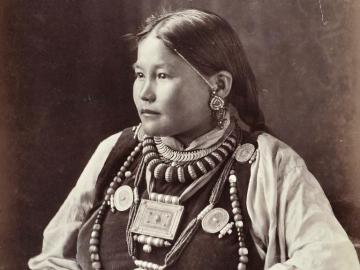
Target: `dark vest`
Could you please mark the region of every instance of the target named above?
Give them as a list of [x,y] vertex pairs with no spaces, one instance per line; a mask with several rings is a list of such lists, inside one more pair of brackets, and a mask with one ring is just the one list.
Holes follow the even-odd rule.
[[[182,253],[178,261],[166,268],[170,270],[202,270],[237,269],[238,259],[238,241],[235,227],[232,234],[219,239],[217,234],[206,233],[200,228]],[[94,211],[98,208],[103,198],[105,190],[120,167],[138,142],[133,137],[134,133],[130,129],[126,129],[119,138],[108,157],[100,174],[96,186],[96,196],[94,206],[80,230],[77,245],[77,261],[83,270],[92,270],[88,249],[91,230],[95,217]],[[104,270],[127,270],[136,268],[128,253],[125,233],[128,220],[129,211],[112,213],[108,210],[102,228],[100,250],[100,254]],[[250,175],[250,165],[234,162],[235,170],[238,177],[238,186],[239,196],[241,200],[244,219],[246,236],[245,240],[249,251],[249,262],[246,270],[256,270],[263,269],[263,262],[260,258],[249,232],[250,222],[246,207],[246,198],[248,183]],[[209,183],[183,204],[185,209],[178,231],[178,235],[194,217],[207,205],[212,189],[222,170],[220,169],[212,178]],[[169,248],[156,248],[149,254],[143,252],[140,244],[136,244],[137,248],[137,258],[162,265]],[[178,195],[189,185],[185,183],[181,184],[167,183],[164,181],[155,183],[154,191],[165,194]],[[227,182],[219,202],[215,207],[221,207],[227,210],[232,217],[229,195],[229,186]],[[250,142],[257,147],[256,135],[244,134],[242,143]],[[146,199],[148,195],[143,184],[140,188],[141,196]],[[123,183],[133,187],[134,178],[129,178]],[[133,170],[138,164],[138,160],[133,163]]]

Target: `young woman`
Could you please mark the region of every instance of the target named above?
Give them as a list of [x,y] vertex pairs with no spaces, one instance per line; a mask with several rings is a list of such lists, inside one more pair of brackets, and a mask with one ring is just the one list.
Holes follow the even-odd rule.
[[322,189],[299,156],[285,144],[267,133],[257,99],[255,79],[237,35],[224,19],[212,13],[196,10],[185,10],[149,18],[144,27],[136,36],[138,47],[137,61],[134,66],[136,76],[133,88],[133,95],[142,125],[125,130],[106,139],[99,146],[65,202],[45,230],[42,253],[28,261],[31,269],[206,269],[269,269],[274,270],[289,269],[360,269],[356,253],[346,234],[334,216]]

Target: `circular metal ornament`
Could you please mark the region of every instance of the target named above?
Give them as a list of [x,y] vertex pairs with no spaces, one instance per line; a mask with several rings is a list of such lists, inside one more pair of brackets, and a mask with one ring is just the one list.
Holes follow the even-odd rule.
[[119,211],[125,211],[128,209],[129,209],[133,202],[134,198],[133,192],[131,187],[127,185],[123,185],[125,186],[121,186],[115,191],[114,198],[114,204],[115,208]]
[[212,233],[217,233],[226,226],[230,218],[228,213],[225,209],[221,208],[215,208],[211,210],[204,216],[204,217],[202,221],[202,227],[205,232]]
[[210,108],[215,111],[217,111],[224,108],[225,102],[221,97],[217,95],[213,95],[210,101]]
[[253,155],[255,151],[255,147],[254,145],[249,143],[245,143],[237,147],[235,151],[235,158],[238,162],[243,163],[247,162],[252,156]]

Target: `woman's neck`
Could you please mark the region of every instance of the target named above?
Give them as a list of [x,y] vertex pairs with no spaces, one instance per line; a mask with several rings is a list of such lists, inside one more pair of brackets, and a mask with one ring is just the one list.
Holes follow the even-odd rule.
[[183,137],[178,135],[170,137],[162,137],[162,141],[173,150],[181,151],[188,150],[193,150],[202,148],[202,149],[210,147],[216,143],[229,133],[230,123],[230,118],[228,114],[228,117],[223,130],[221,129],[215,126],[214,126],[207,130],[200,133],[200,132],[194,136],[190,137]]
[[200,128],[197,127],[196,130],[193,130],[182,134],[178,134],[172,137],[182,144],[183,148],[186,149],[193,141],[202,136],[217,128],[216,125],[211,125],[213,126],[208,126]]

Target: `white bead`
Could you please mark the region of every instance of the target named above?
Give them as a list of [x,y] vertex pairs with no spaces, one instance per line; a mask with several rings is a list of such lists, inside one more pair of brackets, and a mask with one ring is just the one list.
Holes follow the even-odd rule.
[[145,243],[146,237],[145,235],[139,235],[138,238],[138,242],[143,243]]
[[236,194],[237,190],[235,187],[231,187],[230,190],[230,194]]
[[235,223],[236,227],[243,227],[243,225],[244,225],[242,221],[236,221]]
[[146,244],[146,245],[143,246],[143,251],[146,253],[151,253],[152,249],[152,247],[151,246]]
[[229,178],[229,182],[231,183],[235,183],[237,181],[237,177],[234,175],[230,175]]
[[131,171],[126,171],[125,173],[125,177],[128,178],[132,175]]
[[239,255],[241,256],[248,255],[248,249],[245,247],[241,247],[243,248],[239,248]]

